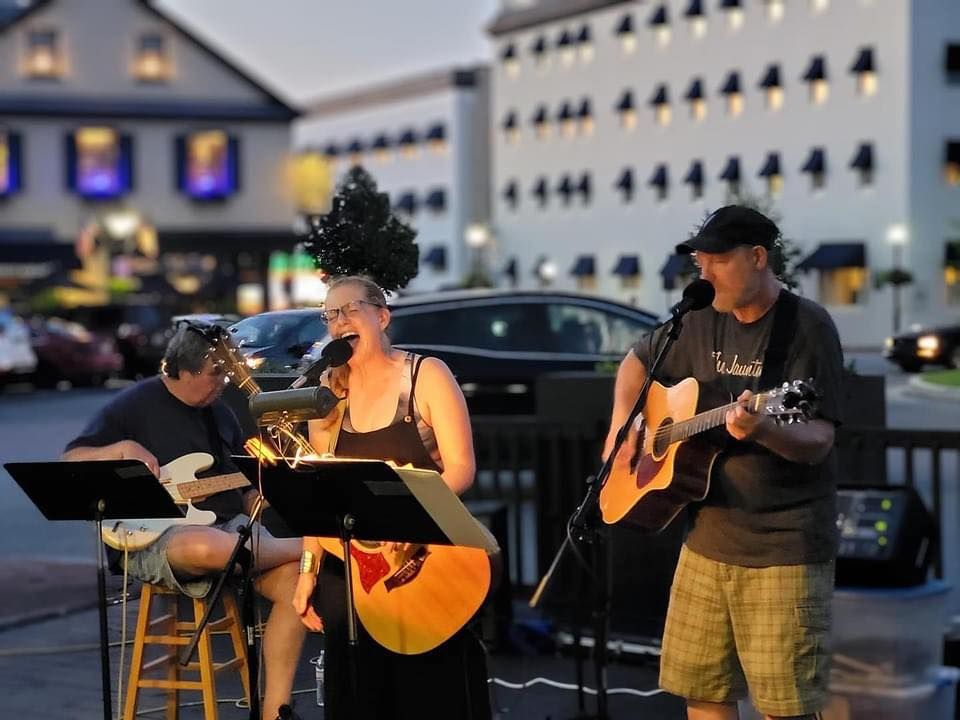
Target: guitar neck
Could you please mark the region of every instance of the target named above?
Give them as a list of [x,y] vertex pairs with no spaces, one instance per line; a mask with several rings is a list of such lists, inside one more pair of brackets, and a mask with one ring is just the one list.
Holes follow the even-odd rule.
[[[667,443],[670,444],[688,439],[698,434],[725,424],[727,413],[738,406],[737,401],[697,414],[686,420],[676,422],[663,429],[658,431],[658,436],[662,433],[667,435]],[[761,393],[753,396],[749,404],[749,409],[755,413],[761,410],[767,399],[767,393]]]
[[237,472],[177,483],[177,489],[181,496],[186,499],[204,497],[228,490],[250,486],[249,480],[241,473]]

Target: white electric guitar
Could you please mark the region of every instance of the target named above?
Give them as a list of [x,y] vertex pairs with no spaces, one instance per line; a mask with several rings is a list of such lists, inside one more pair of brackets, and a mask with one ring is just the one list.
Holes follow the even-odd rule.
[[178,505],[185,506],[186,515],[182,518],[128,519],[110,521],[109,528],[105,525],[102,531],[102,541],[114,549],[136,551],[149,546],[168,528],[177,525],[197,525],[210,526],[216,522],[216,514],[212,511],[198,509],[192,504],[192,500],[199,500],[222,491],[250,486],[247,477],[238,472],[199,479],[195,475],[213,466],[214,459],[209,453],[197,452],[181,456],[160,468],[159,481]]

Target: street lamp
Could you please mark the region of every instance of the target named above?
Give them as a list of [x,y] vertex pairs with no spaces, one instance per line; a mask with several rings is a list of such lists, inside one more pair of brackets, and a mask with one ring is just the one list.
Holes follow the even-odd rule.
[[468,287],[488,287],[492,284],[487,271],[485,259],[485,251],[491,240],[490,228],[484,223],[477,223],[468,224],[464,231],[464,242],[471,249],[472,257],[472,267],[464,284]]
[[893,333],[899,333],[901,321],[901,303],[900,286],[909,282],[907,275],[902,268],[902,257],[903,249],[908,240],[908,229],[906,225],[900,223],[889,226],[887,233],[887,241],[891,245],[893,266],[888,281],[893,287]]

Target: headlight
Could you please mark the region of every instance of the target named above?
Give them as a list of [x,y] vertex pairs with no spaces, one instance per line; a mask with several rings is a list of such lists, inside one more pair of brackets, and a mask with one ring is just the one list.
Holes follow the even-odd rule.
[[917,341],[917,345],[919,349],[934,352],[938,350],[940,344],[938,336],[934,335],[925,335],[919,337]]
[[246,364],[250,369],[255,370],[262,366],[266,359],[265,357],[260,357],[250,356],[245,359]]

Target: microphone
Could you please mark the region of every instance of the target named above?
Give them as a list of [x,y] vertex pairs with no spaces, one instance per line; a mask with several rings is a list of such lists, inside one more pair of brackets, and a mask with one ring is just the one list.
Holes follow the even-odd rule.
[[330,389],[324,386],[314,386],[314,387],[257,393],[249,399],[249,410],[259,426],[277,425],[280,421],[295,423],[326,417],[335,407],[340,400]]
[[353,354],[353,348],[346,339],[340,338],[330,342],[322,349],[320,358],[311,365],[290,385],[289,389],[295,389],[300,388],[309,383],[316,383],[323,371],[330,367],[338,367],[347,362]]
[[670,317],[657,325],[659,327],[676,320],[689,312],[703,309],[711,304],[715,296],[715,289],[709,281],[704,279],[697,279],[688,285],[683,292],[682,299],[669,309]]

